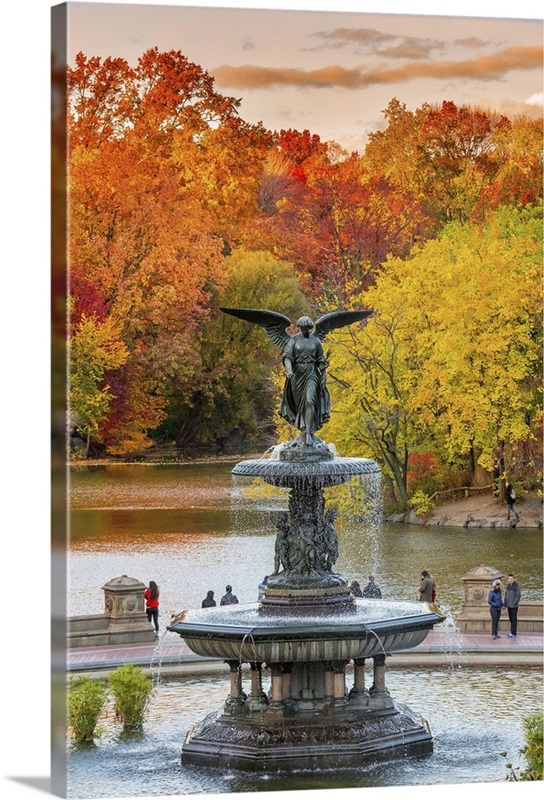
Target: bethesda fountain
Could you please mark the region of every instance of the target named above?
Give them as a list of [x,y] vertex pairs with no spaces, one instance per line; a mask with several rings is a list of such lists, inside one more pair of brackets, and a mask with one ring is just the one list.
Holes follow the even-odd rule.
[[[287,508],[270,516],[276,531],[274,570],[268,577],[259,602],[192,611],[173,619],[167,629],[180,635],[195,654],[224,660],[230,671],[230,690],[224,706],[201,721],[188,735],[182,747],[183,762],[266,770],[290,767],[352,767],[378,757],[383,760],[432,752],[432,737],[427,723],[404,704],[392,699],[385,683],[386,658],[396,651],[416,647],[443,618],[436,607],[423,603],[353,598],[347,578],[333,570],[339,553],[335,526],[337,510],[325,500],[325,490],[360,476],[379,474],[379,466],[371,459],[339,457],[316,433],[329,418],[331,407],[326,381],[327,360],[321,344],[329,331],[364,320],[372,311],[333,311],[313,323],[308,316],[297,320],[298,334],[289,334],[290,318],[268,310],[222,308],[222,312],[261,326],[282,351],[286,377],[279,414],[299,431],[298,437],[274,449],[274,457],[239,461],[232,474],[260,479],[270,485],[288,490]],[[270,670],[270,691],[263,690],[264,669]],[[369,662],[373,681],[366,685]]]

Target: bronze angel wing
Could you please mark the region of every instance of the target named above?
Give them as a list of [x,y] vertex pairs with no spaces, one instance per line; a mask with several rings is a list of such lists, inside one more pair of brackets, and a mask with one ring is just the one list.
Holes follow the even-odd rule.
[[359,311],[336,311],[328,313],[319,318],[315,324],[315,328],[314,333],[322,342],[331,330],[353,324],[370,316],[374,312],[371,310],[363,310]]
[[275,345],[279,347],[283,350],[292,336],[285,329],[291,325],[291,320],[283,314],[267,310],[262,310],[239,308],[231,308],[219,307],[222,312],[239,318],[254,324],[261,325]]

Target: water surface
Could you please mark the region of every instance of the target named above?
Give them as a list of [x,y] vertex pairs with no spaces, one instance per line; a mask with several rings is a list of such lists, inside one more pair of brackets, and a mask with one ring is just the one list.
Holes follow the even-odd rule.
[[[278,506],[273,497],[244,498],[240,484],[231,477],[232,463],[173,465],[112,465],[71,470],[71,495],[68,615],[103,612],[102,584],[125,573],[146,583],[153,578],[161,587],[161,616],[163,620],[182,610],[199,607],[209,588],[220,598],[229,582],[242,604],[256,601],[260,581],[273,570],[275,531],[269,512]],[[470,529],[386,524],[378,527],[339,519],[337,526],[340,556],[334,570],[365,583],[367,574],[374,573],[386,600],[416,600],[420,571],[427,568],[437,581],[439,602],[448,612],[459,613],[463,600],[462,575],[482,563],[506,573],[513,571],[527,600],[542,598],[542,531],[530,529]]]

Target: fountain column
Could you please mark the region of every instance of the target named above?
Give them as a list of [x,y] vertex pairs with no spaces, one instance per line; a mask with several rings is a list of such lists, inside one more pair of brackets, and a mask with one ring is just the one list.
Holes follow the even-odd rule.
[[345,695],[345,667],[348,662],[346,661],[335,661],[331,663],[333,675],[333,705],[337,707],[346,705],[347,701]]
[[370,701],[370,707],[374,709],[392,707],[394,704],[386,687],[385,682],[385,665],[386,657],[383,653],[373,657],[374,666],[373,677],[373,684],[369,691]]
[[283,699],[284,703],[291,703],[292,700],[291,695],[291,678],[293,663],[282,663],[282,670],[283,673],[282,678],[282,691]]
[[259,662],[250,662],[251,674],[251,687],[250,694],[247,700],[247,706],[250,711],[261,711],[269,705],[267,698],[262,688],[262,664]]
[[245,707],[245,696],[242,690],[242,685],[241,662],[234,660],[227,661],[230,671],[230,692],[225,705],[225,710],[230,713],[234,713],[241,710]]
[[271,672],[271,699],[267,711],[267,715],[283,716],[284,710],[283,675],[284,675],[282,663],[274,663],[269,665]]
[[359,707],[368,707],[369,703],[369,693],[365,686],[365,658],[357,658],[353,660],[354,666],[354,684],[349,694],[349,701],[350,705]]

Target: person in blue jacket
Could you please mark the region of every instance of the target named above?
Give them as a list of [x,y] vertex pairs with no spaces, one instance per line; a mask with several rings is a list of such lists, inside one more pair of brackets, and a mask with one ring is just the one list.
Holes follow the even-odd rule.
[[501,589],[501,581],[497,579],[493,583],[488,595],[488,602],[492,623],[492,629],[491,633],[493,639],[501,638],[498,633],[499,622],[503,605]]

